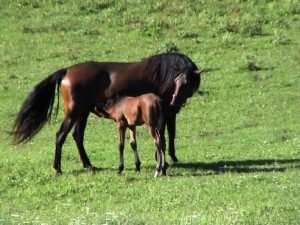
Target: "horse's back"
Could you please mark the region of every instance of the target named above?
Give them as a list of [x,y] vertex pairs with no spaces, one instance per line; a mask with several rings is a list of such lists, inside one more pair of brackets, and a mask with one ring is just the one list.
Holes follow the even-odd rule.
[[106,62],[102,62],[88,61],[78,64],[76,64],[67,68],[67,72],[62,82],[62,91],[65,96],[69,95],[69,99],[73,99],[76,104],[86,108],[99,102],[103,102],[108,99],[107,95],[107,91],[111,86],[113,82],[112,77],[116,71],[122,71],[126,66],[127,68],[128,63]]
[[118,66],[121,66],[121,63],[96,62],[94,61],[87,61],[87,62],[76,64],[68,68],[67,71],[65,78],[70,80],[74,86],[77,85],[85,86],[93,84],[99,80],[107,79],[111,72],[111,71],[115,70]]

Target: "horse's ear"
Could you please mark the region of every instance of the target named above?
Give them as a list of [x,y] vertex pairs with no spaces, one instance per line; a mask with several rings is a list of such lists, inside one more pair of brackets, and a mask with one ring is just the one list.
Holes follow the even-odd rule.
[[196,75],[200,75],[204,70],[204,69],[200,70],[194,70],[194,74]]

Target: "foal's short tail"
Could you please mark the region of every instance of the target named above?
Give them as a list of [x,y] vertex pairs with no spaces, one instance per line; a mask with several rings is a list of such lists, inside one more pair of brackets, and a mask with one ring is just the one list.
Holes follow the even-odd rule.
[[[26,142],[33,138],[42,128],[44,125],[51,117],[55,96],[55,90],[57,86],[57,94],[59,97],[59,89],[61,82],[67,71],[66,69],[61,69],[52,74],[35,86],[32,92],[28,95],[21,108],[15,121],[11,134],[14,140],[14,144],[18,144],[24,142]],[[57,107],[56,114],[58,109],[58,105]]]

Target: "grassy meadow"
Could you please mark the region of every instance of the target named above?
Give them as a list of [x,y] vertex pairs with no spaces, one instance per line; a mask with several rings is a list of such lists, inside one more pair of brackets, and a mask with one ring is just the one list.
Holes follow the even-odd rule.
[[[1,135],[0,150],[0,224],[187,224],[300,224],[300,2],[292,0],[261,0],[163,1],[63,0],[0,0],[0,103],[0,131]],[[180,163],[170,166],[166,177],[154,178],[154,144],[145,127],[138,127],[137,141],[142,165],[141,173],[135,173],[133,155],[127,140],[125,151],[125,171],[121,176],[117,176],[118,158],[118,138],[115,125],[112,121],[97,118],[90,114],[85,135],[85,145],[92,164],[100,168],[99,172],[93,173],[83,169],[71,134],[63,147],[62,162],[63,175],[57,177],[52,167],[54,156],[55,136],[63,117],[62,103],[57,119],[46,125],[31,142],[14,147],[8,134],[24,99],[37,83],[56,70],[77,63],[89,60],[102,61],[138,61],[146,56],[168,51],[178,51],[187,55],[201,68],[205,68],[200,89],[187,103],[177,117],[176,149]]]

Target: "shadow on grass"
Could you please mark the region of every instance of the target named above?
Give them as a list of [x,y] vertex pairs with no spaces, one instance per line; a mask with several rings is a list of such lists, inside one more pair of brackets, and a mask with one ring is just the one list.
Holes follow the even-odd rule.
[[[177,163],[175,164],[169,165],[168,172],[168,176],[180,176],[181,172],[178,173],[174,171],[170,171],[174,168],[190,170],[192,176],[206,176],[210,175],[221,174],[230,172],[235,173],[262,173],[279,172],[283,172],[289,169],[293,169],[300,168],[300,159],[264,159],[260,160],[224,161],[212,162],[208,163],[202,162]],[[71,173],[76,176],[80,175],[84,173],[90,172],[94,174],[100,173],[104,171],[108,171],[113,172],[117,175],[117,165],[116,168],[105,168],[93,167],[93,169],[80,169],[72,171]],[[147,165],[141,166],[141,173],[145,173],[147,171],[154,171],[155,167],[155,163],[152,165]],[[129,166],[125,169],[128,171],[133,171],[136,169],[131,167],[133,166]]]
[[271,172],[283,172],[287,170],[287,169],[300,168],[300,159],[280,159],[282,160],[274,159],[264,159],[260,160],[254,160],[232,161],[222,161],[207,163],[199,162],[181,163],[173,164],[170,168],[179,168],[191,170],[193,175],[207,175],[207,173],[203,174],[196,173],[202,171],[212,171],[208,175],[224,173],[228,172],[243,173]]
[[87,172],[94,174],[100,173],[104,171],[115,171],[117,174],[117,169],[108,168],[104,168],[98,167],[93,166],[93,168],[84,168],[76,170],[74,170],[70,173],[76,176],[79,175],[86,173],[89,173]]

